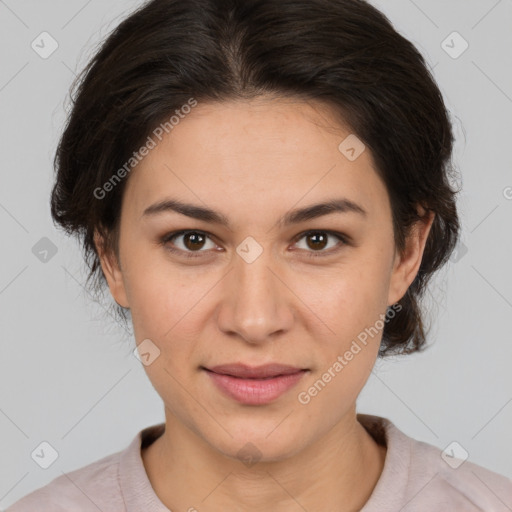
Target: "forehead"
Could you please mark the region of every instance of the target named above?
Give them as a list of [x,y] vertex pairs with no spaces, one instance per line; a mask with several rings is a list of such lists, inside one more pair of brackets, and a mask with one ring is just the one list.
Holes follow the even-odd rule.
[[[344,196],[355,202],[367,204],[369,210],[385,207],[388,200],[384,185],[375,171],[371,153],[325,104],[281,99],[258,100],[199,104],[164,136],[131,173],[125,192],[126,205],[140,216],[150,204],[169,197],[179,198],[187,202],[204,203],[224,212],[229,217],[229,209],[240,211],[261,208],[266,211],[290,208],[299,202],[305,205],[328,198]],[[345,153],[347,144],[357,151],[355,160],[353,152]]]

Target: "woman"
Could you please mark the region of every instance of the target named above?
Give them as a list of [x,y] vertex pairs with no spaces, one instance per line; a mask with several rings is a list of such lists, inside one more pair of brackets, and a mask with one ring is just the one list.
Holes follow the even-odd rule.
[[66,230],[81,237],[92,280],[107,284],[120,312],[132,320],[139,357],[165,408],[165,423],[141,430],[127,448],[59,478],[16,503],[9,511],[55,510],[154,511],[414,511],[504,511],[512,508],[512,484],[504,477],[404,435],[389,419],[356,413],[356,401],[378,357],[422,351],[427,341],[419,301],[431,276],[447,261],[457,241],[459,225],[450,175],[453,134],[443,99],[419,52],[372,6],[361,0],[152,0],[120,24],[85,70],[56,157],[57,179],[52,194],[52,218]]

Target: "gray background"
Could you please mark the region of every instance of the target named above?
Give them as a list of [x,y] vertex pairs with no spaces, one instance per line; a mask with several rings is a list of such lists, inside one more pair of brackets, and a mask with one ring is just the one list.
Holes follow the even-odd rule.
[[[134,342],[108,315],[103,306],[93,303],[83,287],[85,273],[77,243],[55,229],[49,215],[49,196],[52,180],[52,160],[65,115],[65,97],[76,72],[86,63],[99,41],[140,1],[103,0],[0,0],[0,139],[2,146],[0,201],[1,254],[0,277],[0,507],[5,508],[19,498],[56,477],[126,447],[141,428],[164,420],[163,407],[133,352]],[[455,440],[470,454],[468,459],[512,478],[512,377],[510,372],[512,303],[511,240],[512,198],[511,143],[512,125],[512,0],[380,0],[372,2],[425,54],[452,113],[457,142],[455,160],[460,169],[463,191],[458,200],[464,229],[458,254],[437,278],[426,301],[432,306],[431,349],[424,354],[379,362],[358,402],[359,411],[388,417],[408,435],[443,448]],[[30,454],[45,440],[58,451],[58,459],[46,470],[35,463]],[[46,30],[60,45],[53,54],[44,60],[30,45]],[[462,49],[461,39],[448,38],[450,57],[441,44],[455,30],[470,44],[462,56],[452,57]],[[44,255],[42,237],[50,239],[58,252]]]

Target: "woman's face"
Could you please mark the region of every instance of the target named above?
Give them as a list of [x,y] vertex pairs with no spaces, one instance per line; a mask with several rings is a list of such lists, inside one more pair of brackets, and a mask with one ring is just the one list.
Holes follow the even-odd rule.
[[[322,104],[263,99],[246,102],[199,104],[131,171],[123,199],[119,241],[120,267],[104,256],[101,263],[116,302],[131,309],[136,343],[142,344],[148,377],[166,405],[166,415],[221,452],[234,457],[250,441],[263,459],[273,460],[289,456],[313,444],[334,427],[353,424],[355,402],[374,365],[380,342],[386,309],[401,298],[417,272],[429,224],[420,230],[402,257],[395,251],[390,204],[386,188],[374,169],[371,154],[353,136],[340,145],[349,135]],[[303,371],[291,376],[266,380],[216,376],[206,369],[237,362],[252,367],[273,363],[287,365]],[[187,216],[170,208],[151,208],[169,200],[189,205]],[[164,241],[168,234],[183,230],[191,231]],[[339,208],[312,208],[333,201]]]

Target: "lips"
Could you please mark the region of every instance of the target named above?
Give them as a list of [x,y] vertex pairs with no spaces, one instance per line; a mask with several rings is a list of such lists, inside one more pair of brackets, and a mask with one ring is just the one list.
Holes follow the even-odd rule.
[[267,379],[274,378],[278,376],[295,374],[304,371],[302,368],[274,363],[253,367],[239,363],[212,366],[204,369],[220,375],[227,375],[243,379]]
[[240,363],[219,365],[209,368],[201,367],[205,372],[217,390],[227,397],[245,405],[262,406],[274,402],[300,382],[308,370],[293,366],[274,363],[255,367]]

